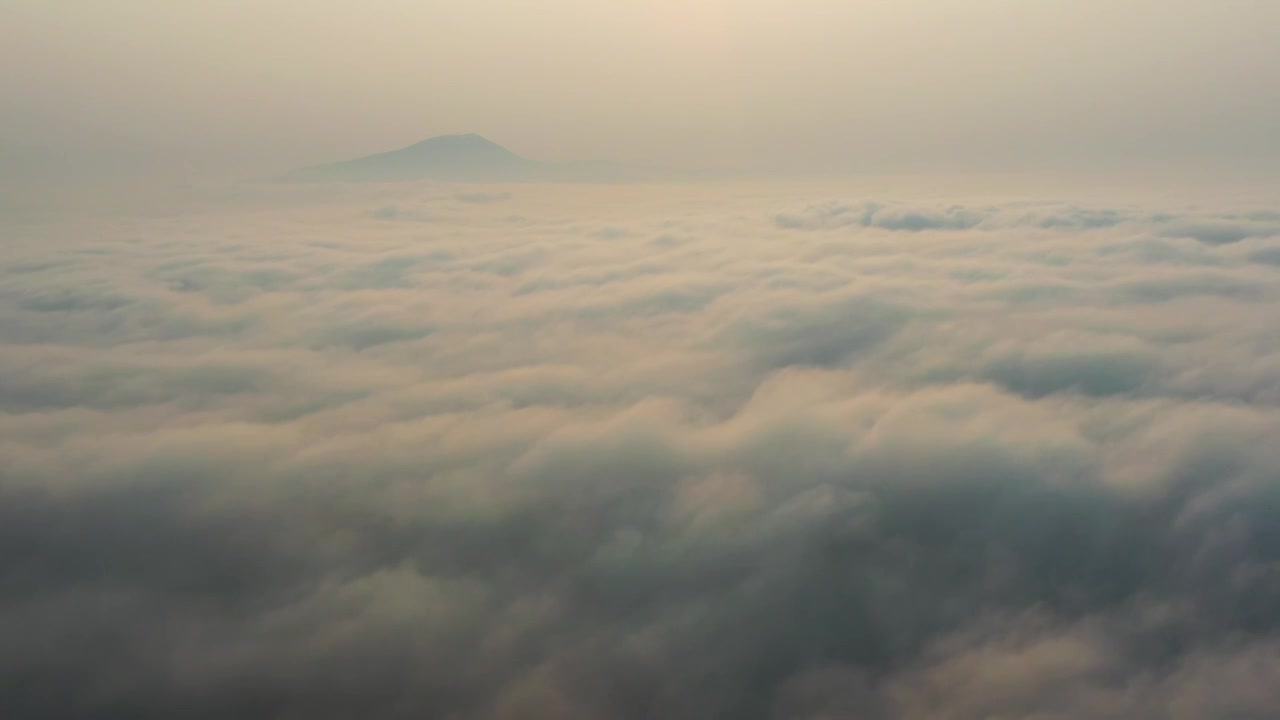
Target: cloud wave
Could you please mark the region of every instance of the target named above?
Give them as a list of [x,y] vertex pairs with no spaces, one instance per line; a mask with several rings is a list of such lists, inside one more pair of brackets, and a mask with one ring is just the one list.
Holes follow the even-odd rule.
[[1018,203],[807,202],[791,195],[642,187],[453,189],[428,185],[388,197],[225,207],[201,214],[20,226],[0,267],[0,700],[7,717],[456,718],[1172,718],[1269,717],[1280,704],[1280,349],[1274,216]]

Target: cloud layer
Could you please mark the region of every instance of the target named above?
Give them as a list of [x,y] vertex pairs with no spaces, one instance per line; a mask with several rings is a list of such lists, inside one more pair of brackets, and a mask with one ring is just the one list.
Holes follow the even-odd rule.
[[379,197],[262,198],[154,217],[16,227],[0,271],[0,699],[8,717],[505,718],[1264,718],[1280,707],[1280,323],[1280,218],[1265,208],[1217,211],[1014,202],[978,203],[813,197],[759,188],[424,188]]

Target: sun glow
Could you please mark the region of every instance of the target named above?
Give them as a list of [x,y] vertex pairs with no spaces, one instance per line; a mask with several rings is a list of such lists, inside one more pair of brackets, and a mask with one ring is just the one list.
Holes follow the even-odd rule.
[[723,52],[729,48],[730,34],[730,14],[726,0],[662,0],[654,5],[658,24],[667,35],[674,48],[687,52],[708,53]]

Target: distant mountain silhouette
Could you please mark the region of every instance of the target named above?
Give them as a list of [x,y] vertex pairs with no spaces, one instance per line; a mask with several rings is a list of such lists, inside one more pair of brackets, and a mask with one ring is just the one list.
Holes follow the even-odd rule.
[[434,179],[438,180],[484,182],[541,182],[545,181],[590,182],[621,180],[628,174],[623,169],[610,163],[547,163],[526,159],[479,135],[461,134],[434,137],[398,150],[371,155],[351,160],[300,169],[286,176],[287,181],[389,182]]

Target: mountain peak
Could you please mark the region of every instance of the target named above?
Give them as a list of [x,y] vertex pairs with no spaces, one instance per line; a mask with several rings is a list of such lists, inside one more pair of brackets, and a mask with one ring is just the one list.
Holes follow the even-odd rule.
[[437,136],[425,139],[409,147],[416,148],[440,147],[502,149],[506,152],[505,148],[478,134],[471,133],[451,134]]
[[616,174],[613,168],[546,163],[529,160],[478,134],[466,133],[432,137],[394,151],[380,153],[342,162],[301,169],[287,177],[292,180],[393,181],[432,179],[456,181],[516,182],[549,180],[590,181]]
[[292,174],[290,179],[309,180],[386,181],[429,179],[456,180],[522,180],[534,173],[540,164],[526,159],[475,133],[436,136],[394,151],[380,153],[342,162],[302,169]]

